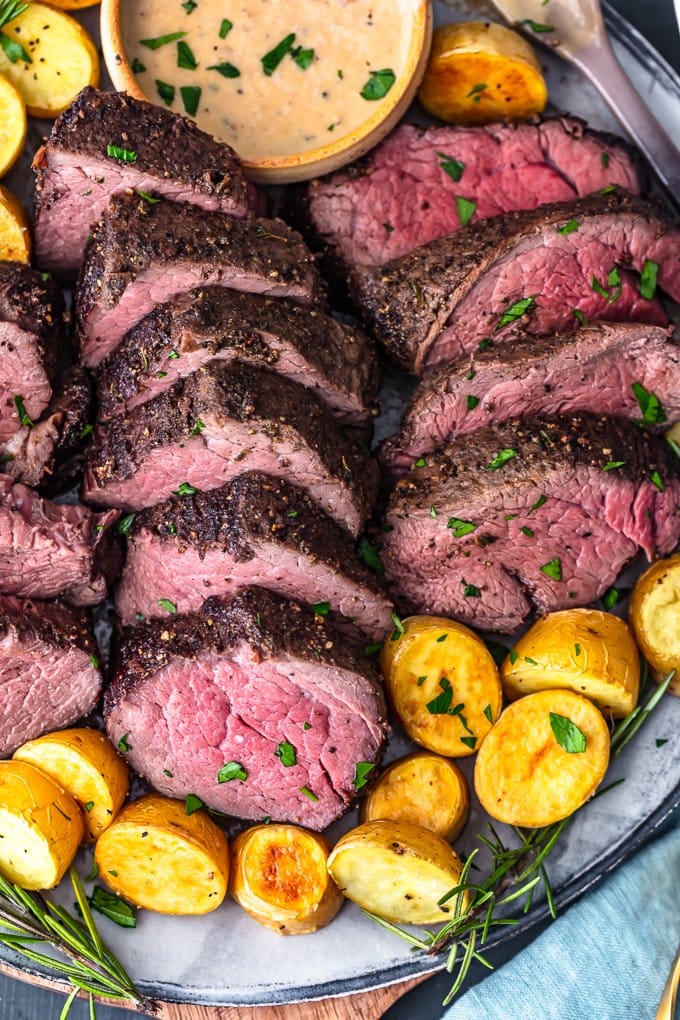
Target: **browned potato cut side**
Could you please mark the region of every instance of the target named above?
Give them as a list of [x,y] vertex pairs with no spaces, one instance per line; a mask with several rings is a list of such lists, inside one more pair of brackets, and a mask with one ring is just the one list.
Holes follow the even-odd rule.
[[680,554],[656,562],[638,579],[631,598],[629,618],[641,651],[649,663],[652,675],[658,683],[675,669],[675,675],[668,689],[673,694],[680,697]]
[[19,199],[7,188],[0,185],[0,261],[15,261],[28,264],[30,260],[32,247],[30,229],[30,222],[27,213]]

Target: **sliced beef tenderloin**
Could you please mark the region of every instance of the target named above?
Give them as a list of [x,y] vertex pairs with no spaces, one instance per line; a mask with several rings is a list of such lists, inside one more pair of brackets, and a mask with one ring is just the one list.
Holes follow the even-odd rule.
[[640,193],[639,161],[624,140],[592,131],[579,119],[561,117],[540,122],[420,128],[413,125],[402,125],[357,166],[311,182],[307,194],[307,214],[314,234],[333,258],[348,267],[381,265],[435,239],[452,233],[460,227],[459,197],[474,203],[473,221],[511,211],[533,209],[542,204],[576,199],[615,183],[634,194]]
[[123,624],[133,624],[139,614],[146,618],[199,610],[207,595],[231,595],[253,583],[287,596],[299,598],[314,606],[321,616],[333,612],[355,623],[372,640],[381,640],[391,626],[392,605],[378,585],[374,575],[359,561],[350,534],[322,512],[302,490],[280,479],[255,472],[240,475],[223,488],[172,499],[136,516],[130,526],[127,559],[115,600]]
[[344,325],[314,309],[305,308],[282,298],[272,299],[216,287],[204,287],[179,295],[154,309],[127,333],[120,346],[101,364],[99,373],[100,413],[103,419],[137,406],[164,391],[178,379],[213,361],[238,361],[270,369],[310,388],[344,425],[367,426],[376,412],[378,375],[374,344],[355,328]]
[[516,418],[546,414],[553,415],[582,411],[619,416],[659,426],[680,419],[680,347],[669,341],[673,330],[644,324],[599,322],[572,332],[542,338],[524,337],[443,366],[427,375],[419,384],[405,412],[399,433],[382,444],[381,462],[393,477],[406,473],[419,458],[443,444],[488,425]]
[[142,624],[132,631],[119,652],[120,665],[104,699],[107,732],[116,745],[125,737],[127,762],[162,793],[179,798],[193,792],[209,807],[243,818],[295,822],[320,831],[345,812],[356,797],[355,776],[358,762],[377,763],[386,737],[385,708],[375,668],[356,646],[327,622],[311,614],[309,607],[260,588],[250,588],[232,599],[208,598],[200,612]]
[[198,286],[216,284],[237,290],[290,299],[304,305],[317,305],[321,292],[320,280],[313,257],[299,235],[280,220],[237,219],[219,212],[210,212],[190,204],[161,201],[152,203],[135,194],[114,194],[88,240],[77,289],[77,323],[82,362],[92,368],[118,346],[125,334],[157,304]]
[[388,582],[399,611],[450,615],[484,629],[511,633],[534,609],[543,612],[587,604],[600,596],[641,548],[650,559],[674,550],[680,538],[680,479],[677,462],[666,443],[622,419],[576,416],[563,419],[530,419],[494,425],[462,437],[425,458],[425,466],[400,479],[390,497],[382,555]]
[[28,420],[37,421],[49,403],[57,371],[57,366],[64,353],[66,315],[62,293],[54,283],[26,265],[10,262],[0,262],[0,444],[9,440]]
[[328,514],[356,535],[371,512],[377,485],[376,461],[343,435],[329,411],[307,390],[287,379],[254,367],[215,363],[175,383],[168,391],[129,412],[96,427],[88,455],[83,491],[85,502],[134,510],[154,505],[177,493],[218,488],[237,475],[253,470],[288,480],[304,488]]
[[666,219],[660,205],[615,192],[568,203],[556,203],[528,212],[511,213],[485,220],[424,246],[378,269],[358,270],[353,276],[354,297],[370,327],[396,360],[419,375],[491,342],[503,343],[523,329],[533,335],[548,335],[560,329],[575,327],[579,318],[660,323],[667,321],[659,305],[642,297],[628,269],[658,271],[658,284],[674,299],[680,299],[680,230]]
[[124,93],[107,93],[88,87],[81,92],[72,105],[57,119],[47,142],[37,153],[33,164],[37,174],[35,227],[36,260],[41,267],[67,276],[75,273],[80,266],[88,234],[112,195],[131,188],[236,216],[248,215],[255,205],[255,191],[244,178],[241,165],[232,148],[200,130],[194,122],[167,109],[134,98]]
[[76,605],[92,605],[105,599],[107,585],[116,575],[120,566],[120,550],[112,532],[118,517],[116,512],[97,514],[80,505],[59,504],[43,498],[6,475],[0,475],[0,593],[43,599],[59,596]]
[[0,696],[3,702],[0,717],[0,757],[7,757],[26,741],[36,738],[49,731],[71,725],[94,708],[101,694],[102,676],[99,669],[97,645],[85,612],[72,610],[59,603],[38,603],[1,594],[0,599]]

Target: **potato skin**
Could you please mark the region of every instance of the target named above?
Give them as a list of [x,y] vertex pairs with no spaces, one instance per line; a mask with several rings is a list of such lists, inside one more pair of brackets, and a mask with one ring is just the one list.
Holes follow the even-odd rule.
[[343,903],[343,897],[329,876],[326,866],[330,848],[323,836],[294,825],[276,823],[251,827],[238,835],[231,845],[230,894],[239,905],[259,923],[284,935],[308,934],[326,926],[336,915]]
[[0,872],[12,882],[30,890],[48,889],[58,885],[74,858],[84,833],[82,815],[76,803],[63,787],[31,764],[17,761],[0,761],[0,852]]
[[[607,771],[610,743],[608,727],[600,711],[587,699],[568,690],[547,690],[528,695],[511,704],[503,713],[485,740],[475,763],[474,787],[481,804],[491,817],[511,825],[530,828],[547,826],[568,817],[592,796]],[[557,742],[550,725],[550,712],[564,716],[573,722],[586,736],[586,750],[580,753],[568,753]]]
[[680,553],[671,557],[657,561],[638,579],[632,594],[629,611],[629,619],[641,652],[648,661],[653,678],[658,682],[664,679],[671,670],[677,670],[668,690],[680,698]]
[[128,805],[98,839],[95,849],[95,859],[100,876],[113,891],[141,907],[163,914],[200,915],[213,911],[223,902],[227,889],[229,865],[227,840],[222,831],[203,809],[188,815],[183,802],[151,793]]
[[[412,824],[383,819],[364,823],[342,837],[331,852],[328,862],[329,872],[345,896],[370,912],[398,924],[431,924],[447,921],[454,910],[455,899],[441,906],[437,906],[438,900],[458,884],[463,865],[451,846],[432,832]],[[464,907],[469,901],[465,893]]]
[[17,197],[7,188],[0,184],[0,261],[18,261],[26,264],[30,263],[32,244],[30,229],[30,220],[24,207]]
[[609,613],[588,609],[571,609],[550,614],[537,621],[516,643],[512,654],[502,663],[501,674],[504,694],[510,700],[545,689],[567,688],[587,697],[615,718],[623,718],[631,712],[637,703],[640,677],[639,654],[631,632],[624,621]]
[[468,784],[463,774],[453,761],[430,752],[415,752],[390,764],[380,775],[361,806],[360,815],[361,822],[385,819],[418,825],[451,842],[459,836],[468,820],[470,804]]
[[24,744],[14,754],[14,759],[31,763],[63,785],[79,805],[83,814],[88,841],[94,840],[109,826],[124,804],[129,789],[129,769],[104,733],[90,728],[74,728],[51,733]]
[[0,75],[0,177],[6,176],[22,152],[26,137],[27,121],[25,105],[21,96],[9,80]]
[[[404,728],[411,739],[427,749],[448,757],[465,757],[476,752],[492,724],[499,716],[502,705],[502,691],[497,666],[483,641],[466,626],[446,618],[433,616],[414,616],[401,621],[405,632],[384,641],[380,662],[389,699]],[[448,698],[443,686],[448,682],[452,689],[450,707],[453,713],[438,710],[445,705],[433,706],[432,702],[443,695]]]
[[[502,25],[486,22],[459,22],[441,26],[435,30],[429,61],[418,94],[419,100],[432,115],[449,123],[480,124],[523,118],[539,113],[546,107],[548,95],[539,60],[530,44],[514,31]],[[479,90],[479,84],[487,86]]]

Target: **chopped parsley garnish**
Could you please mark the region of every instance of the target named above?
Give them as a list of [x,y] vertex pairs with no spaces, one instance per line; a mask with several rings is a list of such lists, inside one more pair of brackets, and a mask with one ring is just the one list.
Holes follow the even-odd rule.
[[665,491],[665,486],[658,471],[654,470],[651,474],[650,479],[653,485],[661,492]]
[[30,417],[26,411],[23,399],[21,396],[15,394],[14,401],[18,416],[20,425],[32,428],[35,423]]
[[136,57],[134,57],[131,63],[131,69],[133,73],[138,74],[143,73],[147,70],[145,65]]
[[356,763],[355,769],[355,773],[353,781],[353,786],[358,790],[366,786],[368,774],[375,769],[375,763],[361,761]]
[[205,429],[205,425],[202,420],[198,418],[192,429],[190,433],[191,436],[198,435]]
[[577,308],[573,308],[572,312],[574,316],[581,325],[585,325],[588,321],[586,317],[582,311]]
[[484,716],[486,717],[489,722],[493,725],[493,716],[491,707],[488,703],[483,711]]
[[456,517],[451,517],[447,524],[447,528],[451,530],[455,538],[460,538],[475,531],[477,526],[473,522],[464,520]]
[[568,717],[552,712],[549,715],[550,726],[557,743],[568,753],[583,753],[586,749],[586,735]]
[[529,664],[536,666],[540,665],[539,664],[536,660],[525,655],[524,660],[524,661]]
[[279,743],[275,752],[274,753],[277,758],[279,758],[283,766],[288,768],[296,765],[297,763],[296,749],[294,745],[288,742],[284,741]]
[[477,740],[477,736],[471,735],[473,736],[461,736],[460,739],[462,743],[463,743],[471,749],[475,748]]
[[92,665],[94,669],[99,669],[99,662],[98,657],[94,654],[90,654],[90,660]]
[[33,63],[32,57],[18,40],[11,38],[4,32],[0,32],[0,46],[8,60],[13,64],[20,61],[29,64]]
[[422,675],[424,676],[419,676],[416,681],[416,684],[419,688],[426,681],[427,677],[426,675]]
[[383,646],[383,642],[373,642],[365,645],[364,650],[364,655],[367,657],[374,655],[381,651]]
[[198,5],[195,0],[185,0],[181,5],[184,10],[186,11],[187,15],[191,14]]
[[315,53],[314,49],[304,49],[298,47],[290,53],[294,61],[301,69],[306,70],[311,64],[314,58]]
[[299,511],[295,510],[291,510],[286,514],[287,518],[293,519],[297,517],[299,515]]
[[233,24],[228,18],[222,19],[219,31],[219,37],[224,40],[233,27]]
[[155,78],[155,82],[158,94],[166,106],[171,106],[175,97],[175,88],[173,85]]
[[170,360],[174,360],[179,358],[180,356],[178,352],[174,350],[171,350],[168,355],[168,359]]
[[639,290],[640,295],[647,299],[652,299],[656,290],[659,265],[651,260],[645,259],[641,274]]
[[429,513],[430,518],[435,519],[437,518],[437,512],[435,507],[431,505]]
[[130,734],[127,731],[119,740],[117,746],[118,750],[123,753],[127,753],[131,750],[131,746],[128,740]]
[[191,485],[186,481],[181,483],[177,490],[173,490],[173,493],[178,496],[185,496],[192,495],[196,493],[196,488]]
[[560,558],[558,556],[540,567],[540,571],[554,580],[558,581],[562,581],[562,567]]
[[463,586],[463,596],[467,598],[472,597],[477,598],[481,597],[481,592],[479,588],[473,584],[467,582],[462,578],[461,583]]
[[598,193],[603,196],[613,193],[618,190],[618,185],[614,184],[611,184],[605,187]]
[[195,116],[197,112],[203,90],[197,86],[180,86],[180,93],[185,111],[190,116]]
[[605,288],[594,275],[591,280],[591,289],[600,296],[606,299],[608,303],[612,303],[620,297],[621,291],[621,282],[620,275],[616,266],[609,272],[607,282],[610,289]]
[[447,640],[448,635],[449,634],[445,633],[436,638],[436,643],[441,643]]
[[318,802],[318,796],[311,791],[308,787],[304,786],[299,788],[299,792],[301,793],[311,801],[314,803]]
[[476,371],[474,369],[470,369],[466,375],[465,377],[467,381],[472,381],[476,375]]
[[580,656],[581,652],[581,647],[579,643],[575,643],[575,654],[576,656]]
[[527,537],[533,537],[534,535],[534,531],[530,528],[526,526],[521,526],[520,531]]
[[600,156],[600,160],[601,166],[606,170],[609,166],[610,157],[608,153],[603,151]]
[[514,665],[518,661],[519,655],[514,648],[510,648],[509,652],[509,656],[511,664]]
[[477,206],[475,202],[467,199],[462,196],[456,196],[456,204],[460,226],[464,227],[469,224],[476,210]]
[[512,448],[505,448],[498,453],[490,462],[487,466],[487,470],[493,471],[498,469],[517,456],[517,451]]
[[170,43],[181,39],[187,35],[186,30],[168,34],[162,36],[140,40],[140,44],[152,50],[154,50]]
[[668,743],[668,738],[656,738],[655,743],[657,748],[659,748],[663,746],[667,743]]
[[124,535],[129,534],[131,527],[136,515],[135,513],[129,513],[120,519],[117,530],[119,534]]
[[262,67],[265,75],[270,76],[272,75],[288,52],[291,50],[296,37],[295,33],[291,33],[285,37],[271,50],[261,58]]
[[414,467],[418,468],[422,468],[425,467],[426,463],[425,458],[421,457],[414,462]]
[[240,70],[232,64],[228,62],[224,62],[222,63],[208,66],[206,70],[215,70],[225,78],[230,79],[240,77]]
[[478,103],[480,101],[482,93],[489,87],[486,83],[478,83],[473,85],[469,92],[467,93],[466,98],[472,98],[473,101]]
[[397,614],[393,612],[391,615],[391,619],[394,625],[394,630],[391,636],[392,641],[398,640],[400,636],[406,634],[406,629],[403,623]]
[[550,25],[538,22],[531,19],[522,19],[519,25],[525,25],[530,28],[532,32],[539,34],[546,33],[550,33],[554,31],[554,27]]
[[529,509],[528,513],[531,513],[538,509],[542,506],[547,502],[547,496],[544,494],[542,494]]
[[182,40],[177,43],[177,66],[184,69],[195,70],[199,66],[194,54],[188,44]]
[[532,309],[535,304],[536,294],[519,300],[511,304],[501,316],[495,329],[499,329],[519,319],[530,310]]
[[480,341],[478,345],[478,349],[483,352],[493,346],[493,342],[491,338],[485,338]]
[[567,235],[578,230],[579,228],[579,222],[575,219],[570,219],[561,227],[557,229],[557,233],[561,235]]
[[625,465],[626,461],[609,461],[604,464],[603,469],[606,472],[617,469]]
[[602,597],[602,602],[605,609],[608,610],[612,609],[622,598],[622,591],[613,586],[606,591]]
[[153,205],[159,203],[161,199],[152,195],[148,192],[139,190],[137,193],[139,196],[141,198],[149,204]]
[[88,801],[85,805],[85,810],[89,813],[93,809],[94,805],[94,801]]
[[449,680],[445,677],[442,677],[439,682],[441,692],[433,699],[426,704],[426,708],[429,713],[433,715],[443,715],[448,714],[452,704],[453,696],[453,690]]
[[92,909],[105,916],[121,927],[130,928],[136,928],[136,907],[123,900],[117,895],[96,884],[88,901]]
[[169,770],[167,769],[163,769],[163,773],[166,777],[173,778],[174,778],[174,774]]
[[375,101],[384,98],[390,90],[396,81],[396,77],[392,69],[386,68],[381,70],[369,72],[369,78],[363,87],[360,92],[361,97],[368,101]]
[[175,603],[170,600],[166,598],[162,598],[157,600],[157,604],[163,609],[167,611],[168,613],[173,615],[177,613],[177,607]]
[[305,721],[303,725],[303,731],[307,731],[312,728],[311,724],[309,722]]
[[460,161],[441,152],[436,152],[436,155],[443,161],[439,163],[440,168],[453,180],[457,183],[461,178],[466,165]]
[[478,397],[474,395],[467,395],[466,402],[467,410],[470,411],[474,409],[480,402]]
[[323,602],[314,603],[311,608],[316,616],[328,616],[330,609],[330,603],[327,601]]
[[642,414],[642,421],[646,424],[658,424],[666,421],[666,416],[660,401],[658,397],[653,393],[649,391],[639,382],[632,382],[632,389],[640,407]]
[[134,151],[119,147],[115,145],[109,144],[106,149],[107,155],[123,162],[136,162],[138,157],[137,153]]
[[248,773],[241,763],[233,760],[224,764],[217,772],[217,783],[223,783],[238,780],[243,782],[247,779]]
[[185,811],[187,815],[191,815],[205,806],[202,800],[195,795],[190,793],[186,796],[185,803]]
[[384,573],[384,566],[380,557],[380,547],[371,543],[366,537],[362,537],[359,542],[357,548],[359,556],[368,567],[380,574]]

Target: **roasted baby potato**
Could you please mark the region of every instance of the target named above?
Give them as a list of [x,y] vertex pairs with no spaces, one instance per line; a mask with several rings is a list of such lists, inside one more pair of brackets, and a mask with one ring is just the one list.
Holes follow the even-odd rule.
[[64,10],[78,10],[94,6],[101,1],[99,0],[49,0],[49,6]]
[[518,827],[540,827],[549,825],[569,816],[591,797],[604,776],[608,765],[610,741],[607,725],[600,711],[587,699],[568,690],[545,690],[523,697],[507,708],[485,739],[475,764],[474,786],[482,807],[495,819]]
[[[366,910],[395,923],[410,924],[430,924],[446,921],[456,910],[456,896],[440,907],[437,902],[458,884],[463,865],[451,846],[432,832],[417,825],[383,819],[364,823],[341,838],[330,854],[327,867],[333,879],[344,895]],[[461,908],[467,904],[466,896],[460,903]]]
[[13,47],[12,59],[8,56],[7,47],[0,48],[0,73],[10,80],[23,98],[30,116],[41,118],[53,118],[70,106],[81,89],[88,85],[98,86],[100,77],[99,57],[94,41],[82,25],[69,15],[40,2],[31,2],[21,14],[3,26],[3,32]]
[[519,639],[502,665],[501,675],[504,694],[511,700],[540,690],[566,688],[584,695],[615,718],[622,718],[629,714],[637,703],[640,675],[639,654],[631,633],[625,622],[610,613],[587,609],[572,609],[550,614],[539,620]]
[[25,744],[15,752],[14,759],[29,762],[60,783],[82,808],[87,837],[93,841],[109,826],[121,808],[127,796],[129,784],[129,769],[104,734],[94,729],[83,728],[64,730],[43,736]]
[[435,30],[428,65],[418,93],[419,100],[429,113],[449,123],[480,124],[528,117],[541,112],[546,107],[548,92],[539,61],[530,44],[514,31],[498,24],[486,22],[460,22],[441,26]]
[[208,913],[220,906],[226,894],[229,871],[227,840],[222,831],[202,808],[188,815],[184,803],[151,793],[126,807],[98,839],[95,849],[95,859],[100,877],[119,895],[141,907],[164,914],[197,915]]
[[0,184],[0,261],[16,261],[29,264],[31,253],[31,239],[29,218],[23,206],[19,200],[10,190]]
[[383,771],[362,804],[361,822],[383,819],[414,824],[431,831],[447,841],[455,841],[468,820],[470,802],[467,781],[458,767],[453,761],[430,752],[415,752],[394,762]]
[[60,784],[31,764],[18,761],[0,761],[0,872],[10,881],[30,890],[44,890],[56,886],[72,863],[84,833],[83,819],[78,805]]
[[248,914],[261,924],[284,935],[306,934],[321,929],[333,919],[342,905],[343,897],[328,875],[327,862],[330,849],[323,836],[291,824],[263,824],[245,830],[231,843],[230,894]]
[[388,694],[401,723],[411,739],[427,749],[449,757],[461,757],[473,754],[500,713],[502,705],[502,691],[497,667],[483,641],[464,625],[442,617],[414,616],[401,622],[402,632],[399,628],[384,642],[380,662]]
[[658,683],[674,669],[676,673],[668,690],[680,697],[680,553],[669,558],[657,561],[638,579],[631,598],[629,616],[640,650],[649,663],[652,675]]
[[0,177],[5,176],[13,166],[22,151],[26,137],[27,123],[25,104],[20,94],[8,79],[0,75]]

